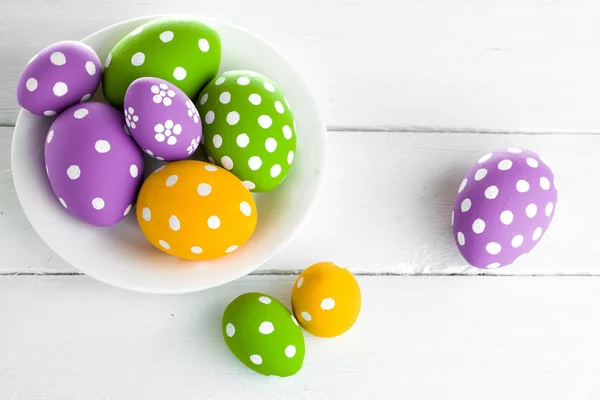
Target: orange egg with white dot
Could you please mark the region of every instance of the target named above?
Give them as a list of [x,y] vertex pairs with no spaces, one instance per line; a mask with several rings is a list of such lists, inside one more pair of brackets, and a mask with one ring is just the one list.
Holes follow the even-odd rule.
[[163,252],[183,259],[196,260],[209,260],[232,253],[246,243],[254,231],[257,221],[257,209],[252,195],[239,179],[228,171],[215,165],[199,161],[185,160],[170,163],[155,170],[145,181],[141,187],[136,205],[137,218],[142,231],[151,244]]
[[361,293],[357,280],[351,272],[330,262],[322,262],[313,265],[302,272],[295,282],[292,291],[292,309],[297,320],[304,329],[315,336],[328,338],[340,335],[352,327],[358,318],[361,307]]

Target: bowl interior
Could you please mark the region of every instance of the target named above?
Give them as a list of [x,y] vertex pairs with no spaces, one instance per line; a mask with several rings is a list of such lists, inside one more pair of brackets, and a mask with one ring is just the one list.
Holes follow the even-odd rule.
[[[215,27],[221,35],[223,46],[221,72],[234,69],[249,69],[263,74],[278,82],[290,102],[296,119],[298,140],[296,155],[291,170],[283,183],[271,192],[255,195],[259,215],[257,228],[250,240],[236,252],[218,259],[207,261],[195,261],[181,260],[158,251],[142,235],[133,210],[121,223],[109,228],[92,227],[73,218],[64,210],[54,195],[45,172],[44,143],[52,118],[35,116],[23,110],[19,114],[13,138],[12,163],[15,188],[25,213],[34,228],[45,242],[63,259],[82,272],[105,283],[132,290],[155,293],[181,293],[205,289],[225,283],[252,272],[280,252],[296,234],[313,208],[323,185],[326,159],[326,130],[322,115],[310,91],[297,71],[277,50],[259,38],[235,26],[211,19],[202,19]],[[97,32],[82,40],[96,50],[102,61],[106,58],[112,48],[120,39],[138,26],[157,17],[146,17],[119,23]],[[146,174],[157,166],[156,161],[146,158]],[[100,89],[93,100],[103,100]]]

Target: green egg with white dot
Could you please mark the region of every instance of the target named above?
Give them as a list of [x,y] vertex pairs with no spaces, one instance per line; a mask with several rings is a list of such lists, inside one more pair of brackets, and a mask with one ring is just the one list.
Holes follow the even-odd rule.
[[240,179],[248,189],[254,192],[267,192],[277,187],[285,178],[293,163],[297,141],[294,117],[288,100],[278,85],[267,77],[252,71],[236,70],[225,72],[214,79],[203,89],[197,102],[197,106],[202,120],[204,139],[202,149],[208,160],[230,171]]
[[222,333],[228,347],[235,357],[246,366],[254,371],[263,375],[285,377],[296,374],[301,368],[304,360],[305,352],[305,344],[302,332],[294,316],[283,304],[273,297],[262,293],[253,292],[240,295],[229,304],[225,310],[222,319]]
[[138,27],[129,33],[115,45],[105,60],[102,83],[104,95],[108,102],[118,108],[122,108],[126,91],[129,85],[135,80],[142,77],[154,77],[163,79],[179,87],[190,99],[195,100],[204,86],[216,76],[221,60],[221,40],[217,31],[207,23],[192,18],[164,17],[149,22]]

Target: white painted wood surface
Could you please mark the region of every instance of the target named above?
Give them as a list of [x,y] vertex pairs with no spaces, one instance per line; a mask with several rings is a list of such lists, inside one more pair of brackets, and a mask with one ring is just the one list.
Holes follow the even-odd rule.
[[220,319],[226,304],[238,295],[250,291],[266,291],[288,305],[294,277],[246,277],[225,286],[197,294],[170,296],[142,295],[106,287],[83,276],[37,277],[1,277],[0,282],[0,398],[7,400],[28,399],[65,400],[108,400],[287,399],[305,400],[400,399],[490,400],[525,399],[591,400],[600,398],[600,306],[600,277],[360,277],[364,303],[358,323],[349,331],[337,339],[319,339],[306,334],[306,356],[303,369],[290,379],[266,378],[249,371],[228,352],[220,332]]
[[483,1],[461,0],[298,0],[292,1],[192,0],[137,0],[1,0],[3,22],[0,26],[0,113],[0,123],[11,124],[16,118],[15,87],[20,70],[35,52],[54,41],[81,38],[107,25],[127,18],[164,13],[192,13],[226,20],[253,31],[274,44],[298,66],[317,95],[330,126],[346,126],[405,128],[499,129],[533,131],[600,131],[600,115],[597,111],[600,94],[600,2],[593,0],[495,0]]

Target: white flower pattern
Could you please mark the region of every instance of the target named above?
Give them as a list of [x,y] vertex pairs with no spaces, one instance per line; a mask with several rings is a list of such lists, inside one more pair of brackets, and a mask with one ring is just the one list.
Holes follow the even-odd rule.
[[193,103],[191,101],[187,100],[186,101],[186,105],[188,108],[188,116],[191,118],[193,118],[194,122],[197,123],[199,122],[199,114],[197,109]]
[[182,128],[180,124],[175,124],[172,120],[168,119],[164,124],[160,124],[155,125],[154,129],[155,133],[155,138],[160,144],[166,140],[168,145],[174,145],[177,143],[177,139],[176,135],[180,135],[182,131]]
[[194,153],[197,149],[200,143],[200,136],[195,137],[197,138],[192,139],[191,145],[187,147],[188,156]]
[[153,98],[153,102],[157,104],[163,103],[166,106],[170,106],[172,103],[172,98],[175,97],[175,92],[171,89],[165,84],[161,83],[160,85],[155,85],[151,86],[151,92],[154,94]]
[[139,120],[139,116],[135,115],[135,110],[131,107],[129,107],[124,110],[124,113],[126,121],[127,126],[131,129],[135,129],[136,128],[136,124]]

